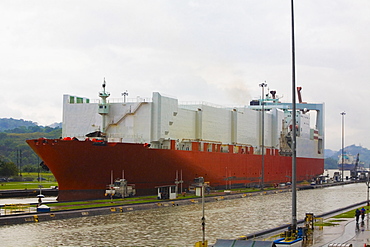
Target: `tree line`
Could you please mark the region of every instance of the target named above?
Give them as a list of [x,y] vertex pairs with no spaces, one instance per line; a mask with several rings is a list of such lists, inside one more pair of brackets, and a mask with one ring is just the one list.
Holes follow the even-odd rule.
[[15,129],[15,128],[23,126],[23,127],[36,126],[37,126],[37,124],[36,122],[28,121],[22,119],[4,118],[0,118],[0,132],[7,130]]
[[[26,141],[28,139],[36,139],[41,137],[50,138],[57,138],[61,137],[62,129],[58,127],[54,128],[48,127],[36,126],[39,128],[32,128],[35,126],[29,126],[24,128],[20,127],[16,127],[15,129],[0,132],[0,177],[7,177],[28,172],[38,172],[40,167],[41,160],[27,144]],[[39,131],[33,132],[29,132],[32,129]],[[11,173],[14,175],[9,175]],[[21,130],[25,130],[22,132]]]
[[49,133],[55,130],[56,129],[48,126],[42,127],[44,126],[21,126],[13,129],[4,130],[5,133],[33,133],[37,132],[42,133]]

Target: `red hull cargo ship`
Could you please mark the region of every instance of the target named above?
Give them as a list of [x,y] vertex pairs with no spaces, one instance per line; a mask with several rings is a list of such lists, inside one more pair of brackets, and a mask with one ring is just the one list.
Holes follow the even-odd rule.
[[[94,103],[86,98],[64,95],[63,116],[63,139],[37,139],[27,140],[28,145],[32,148],[54,174],[59,186],[58,201],[66,201],[103,198],[106,187],[111,181],[111,173],[116,177],[123,176],[130,183],[135,184],[137,194],[154,194],[157,186],[176,184],[182,188],[188,188],[196,178],[201,177],[214,188],[232,188],[288,182],[291,178],[292,162],[290,145],[292,128],[296,126],[297,142],[297,181],[309,180],[323,173],[324,164],[323,149],[323,116],[324,104],[297,103],[297,121],[295,125],[291,122],[292,111],[290,103],[280,103],[273,90],[265,98],[251,101],[250,106],[226,108],[206,103],[179,103],[177,99],[154,93],[151,100],[138,98],[121,102],[116,101],[108,102],[109,93],[105,91],[105,83],[103,89],[100,93],[101,100]],[[311,114],[316,117],[315,126],[310,128]]]

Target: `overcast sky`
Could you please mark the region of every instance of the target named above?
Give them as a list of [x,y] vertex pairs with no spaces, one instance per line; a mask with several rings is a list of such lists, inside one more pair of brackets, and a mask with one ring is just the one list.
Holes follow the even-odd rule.
[[[222,105],[245,105],[261,95],[260,83],[266,81],[270,89],[276,89],[278,95],[283,96],[282,101],[291,102],[291,35],[290,0],[205,0],[191,1],[181,0],[114,1],[110,0],[66,1],[2,0],[0,4],[0,74],[1,86],[0,117],[29,120],[44,125],[62,121],[62,98],[64,93],[96,99],[105,76],[111,98],[122,98],[121,93],[128,89],[129,98],[142,97],[151,97],[153,90],[175,97],[182,101],[205,101]],[[297,86],[303,86],[302,95],[304,102],[325,102],[326,147],[338,151],[341,147],[341,112],[345,110],[345,146],[355,144],[370,148],[369,128],[370,110],[367,106],[370,90],[370,0],[297,0],[295,4],[296,64]]]

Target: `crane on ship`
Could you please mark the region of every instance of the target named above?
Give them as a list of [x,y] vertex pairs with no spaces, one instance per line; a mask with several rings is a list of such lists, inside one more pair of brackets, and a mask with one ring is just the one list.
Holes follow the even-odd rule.
[[359,158],[359,154],[358,152],[356,159],[354,167],[351,171],[351,178],[357,180],[358,176],[358,170]]

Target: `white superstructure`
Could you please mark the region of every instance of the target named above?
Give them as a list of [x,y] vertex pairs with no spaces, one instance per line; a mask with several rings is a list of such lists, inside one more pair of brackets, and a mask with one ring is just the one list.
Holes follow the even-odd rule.
[[[205,103],[180,105],[177,99],[161,95],[160,93],[154,92],[151,99],[144,99],[140,98],[126,102],[115,100],[107,100],[107,105],[108,112],[103,117],[100,111],[102,106],[101,101],[92,102],[87,98],[65,95],[63,101],[63,137],[76,137],[82,141],[87,133],[104,130],[109,142],[150,143],[152,148],[170,148],[170,140],[176,140],[176,149],[191,150],[191,142],[196,141],[204,143],[216,143],[221,145],[236,144],[246,147],[254,147],[254,152],[261,153],[262,133],[261,125],[262,113],[260,105],[230,108],[216,106]],[[289,155],[289,134],[292,126],[290,104],[283,104],[266,100],[264,118],[264,148],[283,150]],[[310,114],[304,111],[297,111],[297,157],[323,157],[323,104],[306,104],[302,107],[317,110],[317,119],[315,128],[310,128]],[[207,145],[200,145],[201,149],[206,149]],[[101,119],[106,116],[105,122]]]

